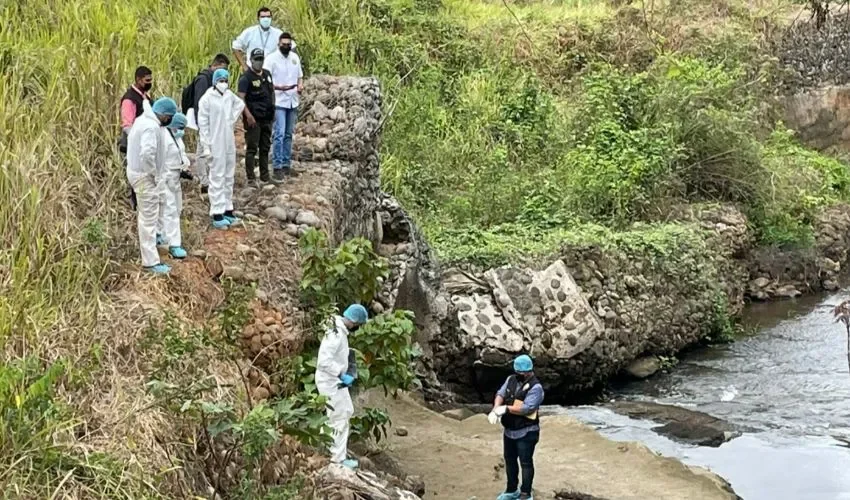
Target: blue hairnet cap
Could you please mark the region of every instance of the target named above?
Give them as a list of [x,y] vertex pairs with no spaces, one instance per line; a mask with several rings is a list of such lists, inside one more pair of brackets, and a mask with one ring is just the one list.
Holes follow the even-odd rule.
[[368,319],[368,313],[365,307],[359,304],[351,304],[345,311],[343,315],[345,318],[359,325],[365,324]]
[[229,71],[223,68],[219,68],[213,73],[213,77],[212,80],[213,84],[217,83],[220,80],[225,79],[229,80]]
[[531,358],[527,355],[520,355],[514,360],[513,367],[515,372],[529,372],[533,370],[533,363]]
[[152,111],[157,114],[166,115],[174,115],[178,112],[178,108],[176,102],[172,99],[168,97],[161,97],[154,102],[152,107]]
[[187,125],[187,117],[183,113],[177,112],[173,117],[171,122],[167,127],[174,129],[184,129]]

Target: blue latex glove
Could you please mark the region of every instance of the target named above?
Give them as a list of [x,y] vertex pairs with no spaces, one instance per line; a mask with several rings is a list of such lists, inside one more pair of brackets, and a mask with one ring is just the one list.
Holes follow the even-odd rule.
[[348,374],[344,374],[339,377],[339,378],[341,382],[341,385],[345,387],[350,387],[354,382],[354,377]]

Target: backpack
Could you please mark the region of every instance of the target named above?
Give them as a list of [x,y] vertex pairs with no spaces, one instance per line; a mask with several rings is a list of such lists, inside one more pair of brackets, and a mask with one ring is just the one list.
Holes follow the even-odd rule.
[[181,109],[184,114],[190,109],[195,107],[195,84],[199,78],[203,76],[209,78],[211,87],[212,76],[208,70],[201,70],[188,85],[183,88],[181,96]]

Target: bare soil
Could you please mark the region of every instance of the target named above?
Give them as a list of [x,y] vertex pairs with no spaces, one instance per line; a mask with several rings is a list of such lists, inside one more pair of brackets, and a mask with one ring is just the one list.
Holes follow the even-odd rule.
[[[570,490],[609,500],[717,500],[736,499],[735,495],[721,478],[702,469],[687,466],[674,459],[659,456],[641,444],[609,441],[589,427],[569,417],[543,417],[541,437],[535,456],[535,499],[555,499],[555,491]],[[422,406],[405,395],[396,400],[384,398],[382,394],[371,393],[360,397],[366,405],[387,408],[395,426],[407,428],[408,436],[400,437],[391,432],[390,453],[397,458],[408,473],[420,476],[426,484],[426,499],[494,499],[504,488],[505,473],[502,458],[501,427],[489,425],[484,415],[477,415],[460,422],[446,418]]]

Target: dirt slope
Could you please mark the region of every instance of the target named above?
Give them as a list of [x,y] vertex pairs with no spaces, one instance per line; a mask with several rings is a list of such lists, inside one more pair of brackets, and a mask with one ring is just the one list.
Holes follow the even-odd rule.
[[[691,468],[673,459],[661,457],[638,443],[619,443],[608,440],[590,428],[571,418],[558,416],[543,418],[542,437],[536,453],[535,499],[551,499],[555,490],[570,489],[610,500],[718,500],[735,499],[736,495],[727,490],[721,479],[701,469]],[[425,481],[428,499],[493,499],[504,489],[504,471],[501,465],[501,432],[499,427],[489,425],[484,415],[477,415],[462,422],[452,420],[426,409],[405,396],[396,401],[384,399],[382,395],[370,394],[362,398],[371,406],[387,407],[396,427],[405,427],[410,433],[405,437],[392,436],[390,442],[391,452],[401,463],[408,473],[418,475]]]

